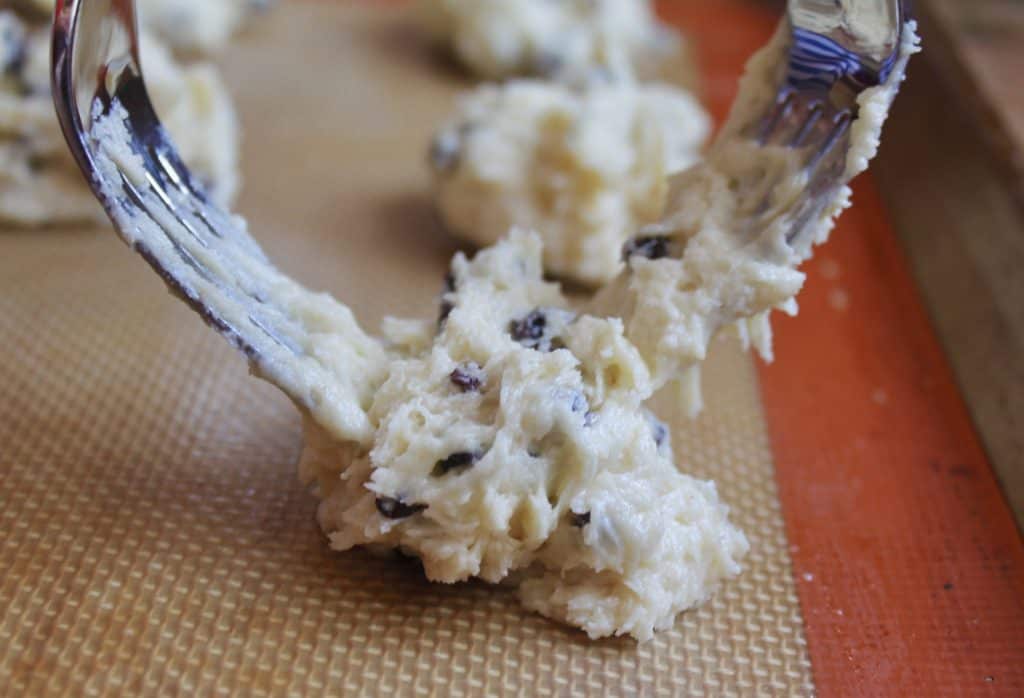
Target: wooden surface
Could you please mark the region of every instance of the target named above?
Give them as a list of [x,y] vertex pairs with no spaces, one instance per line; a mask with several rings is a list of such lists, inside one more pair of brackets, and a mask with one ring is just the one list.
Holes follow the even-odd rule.
[[952,89],[956,108],[966,110],[972,118],[972,127],[978,130],[990,149],[993,160],[1010,179],[1014,194],[1024,208],[1024,3],[1019,0],[921,0],[919,13],[932,45],[932,59],[943,73],[943,79]]
[[1024,272],[1024,212],[1002,173],[993,151],[967,111],[949,107],[957,103],[958,91],[927,53],[917,63],[890,120],[875,173],[931,317],[952,364],[975,423],[1016,514],[1019,525],[1024,526]]
[[1024,83],[1024,3],[1001,0],[928,0],[918,3],[926,50],[911,68],[911,76],[893,112],[875,172],[933,322],[954,369],[976,425],[1020,525],[1024,527],[1024,272]]

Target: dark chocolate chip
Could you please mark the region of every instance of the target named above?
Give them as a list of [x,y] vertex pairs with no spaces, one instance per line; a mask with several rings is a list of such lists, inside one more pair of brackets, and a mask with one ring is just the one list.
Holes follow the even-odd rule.
[[668,436],[668,429],[664,424],[653,419],[651,423],[652,436],[659,449],[666,440]]
[[578,513],[570,511],[570,521],[571,525],[578,528],[582,528],[590,523],[591,519],[591,512]]
[[547,324],[547,318],[544,312],[538,309],[531,312],[523,318],[511,321],[509,325],[509,332],[513,340],[528,346],[536,346],[543,337]]
[[626,261],[635,256],[640,256],[654,260],[669,256],[670,239],[665,236],[656,235],[654,236],[638,236],[628,241],[623,248],[623,260]]
[[453,272],[449,271],[445,274],[444,281],[444,289],[446,293],[454,292],[456,289],[456,282],[455,277]]
[[409,504],[397,498],[385,497],[381,496],[376,498],[375,502],[378,512],[383,516],[390,519],[401,519],[409,517],[428,508],[427,504],[415,503]]
[[469,468],[482,458],[483,453],[479,451],[472,452],[460,452],[454,453],[442,460],[437,461],[432,472],[433,476],[438,477],[442,476],[454,470],[463,470]]
[[463,392],[474,392],[479,391],[485,381],[485,376],[481,367],[472,361],[461,365],[454,369],[450,375],[450,380],[454,384]]
[[441,302],[438,323],[439,327],[442,327],[454,309],[454,305],[450,302],[445,300]]

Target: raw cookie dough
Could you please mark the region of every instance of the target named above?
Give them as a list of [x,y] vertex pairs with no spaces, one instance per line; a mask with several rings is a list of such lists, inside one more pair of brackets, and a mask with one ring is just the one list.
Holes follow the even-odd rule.
[[[840,186],[828,197],[800,238],[788,240],[797,211],[793,205],[803,195],[808,179],[805,165],[812,153],[776,146],[759,146],[743,134],[776,98],[774,86],[779,66],[786,58],[786,28],[780,30],[773,42],[750,60],[729,120],[703,162],[672,179],[668,215],[626,246],[629,271],[600,291],[591,310],[623,318],[627,335],[644,358],[656,388],[685,375],[685,392],[694,403],[694,367],[705,358],[710,338],[726,325],[738,323],[743,337],[753,342],[764,357],[771,358],[771,334],[768,316],[773,308],[796,314],[796,297],[806,276],[796,268],[811,255],[813,245],[825,242],[837,216],[851,204],[850,180],[865,170],[879,147],[882,127],[903,77],[908,59],[920,50],[914,21],[905,26],[900,57],[885,83],[862,92],[858,100],[859,111],[850,128],[850,145]],[[767,225],[753,230],[749,224],[756,211]]]
[[587,285],[601,285],[622,271],[621,246],[644,225],[656,221],[666,209],[667,177],[695,163],[710,131],[710,118],[692,95],[668,85],[596,84],[579,91],[554,83],[522,79],[499,85],[484,85],[462,97],[455,114],[435,138],[430,153],[439,210],[450,231],[480,246],[495,243],[515,225],[538,231],[544,239],[545,270]]
[[[835,194],[809,238],[790,247],[782,231],[801,180],[793,154],[753,148],[729,129],[710,160],[677,180],[676,205],[665,222],[627,245],[631,267],[594,307],[618,301],[626,319],[573,312],[555,285],[542,281],[540,237],[517,231],[472,259],[456,255],[436,320],[385,322],[383,341],[365,334],[346,307],[323,294],[310,293],[274,269],[247,237],[240,219],[214,214],[221,236],[200,240],[172,219],[158,224],[119,206],[111,210],[126,241],[161,263],[182,294],[221,319],[221,332],[247,351],[254,372],[281,387],[304,412],[307,440],[299,472],[322,496],[318,519],[340,551],[357,545],[397,547],[420,557],[428,578],[449,583],[474,577],[516,583],[524,606],[582,628],[592,637],[627,633],[642,640],[671,625],[676,614],[706,599],[723,580],[738,573],[748,545],[710,483],[689,478],[673,465],[666,431],[642,406],[663,382],[686,371],[705,353],[708,337],[726,324],[757,317],[792,299],[803,279],[794,268],[850,198],[844,187]],[[160,207],[126,134],[124,110],[116,100],[105,115],[98,104],[92,135],[108,198],[122,194],[122,172],[147,206]],[[879,131],[910,54],[917,50],[913,24],[908,24],[903,54],[887,84],[864,94],[845,176],[862,171],[878,145]],[[781,219],[759,231],[736,225],[761,198],[739,199],[730,184],[740,185],[748,167],[784,176],[769,202]],[[768,94],[765,83],[781,55],[777,43],[753,61],[730,129],[738,129]]]
[[[55,116],[49,83],[49,31],[47,23],[29,23],[12,10],[0,10],[0,59],[3,68],[0,83],[0,224],[31,226],[102,220],[103,214],[70,156]],[[141,37],[142,62],[149,90],[157,110],[184,158],[218,202],[228,203],[238,188],[238,124],[230,98],[215,68],[206,62],[183,65],[175,61],[164,45],[148,34]]]
[[424,23],[436,38],[448,45],[461,62],[482,79],[501,79],[513,76],[540,76],[576,82],[590,80],[595,74],[619,80],[633,78],[639,70],[677,52],[679,39],[674,31],[659,23],[648,0],[420,0],[420,8]]
[[[214,310],[228,328],[250,328],[243,343],[230,329],[227,334],[247,349],[255,373],[283,388],[306,415],[306,443],[299,471],[323,499],[318,518],[336,550],[359,545],[397,547],[420,557],[430,580],[453,582],[474,578],[515,583],[526,607],[582,628],[593,637],[627,634],[647,640],[655,630],[670,627],[677,613],[705,600],[723,580],[738,573],[748,545],[712,484],[688,477],[673,465],[667,430],[642,407],[654,387],[639,353],[625,337],[621,321],[574,314],[556,285],[542,281],[541,244],[537,235],[518,232],[470,260],[457,254],[438,318],[425,321],[386,320],[383,341],[361,331],[349,310],[329,297],[308,292],[276,271],[260,254],[220,242],[243,235],[239,220],[215,217],[215,224],[232,232],[203,244],[182,228],[171,243],[163,227],[116,206],[111,210],[128,242],[163,262],[182,283],[180,292]],[[121,193],[119,168],[153,207],[160,205],[126,136],[123,110],[116,101],[92,130],[110,198]],[[234,276],[245,297],[214,284],[198,265]]]
[[317,481],[323,498],[318,517],[336,550],[371,544],[397,547],[419,556],[429,579],[451,583],[477,577],[496,583],[515,572],[524,606],[584,629],[592,638],[624,633],[647,640],[655,630],[669,628],[678,613],[707,599],[721,580],[737,574],[748,542],[730,522],[713,484],[685,476],[673,465],[667,431],[641,407],[653,390],[649,375],[618,320],[575,315],[556,286],[542,281],[541,244],[537,236],[518,232],[470,260],[456,256],[439,329],[432,323],[388,323],[398,354],[367,410],[376,433],[369,448],[340,448],[312,421],[303,467],[304,476]]

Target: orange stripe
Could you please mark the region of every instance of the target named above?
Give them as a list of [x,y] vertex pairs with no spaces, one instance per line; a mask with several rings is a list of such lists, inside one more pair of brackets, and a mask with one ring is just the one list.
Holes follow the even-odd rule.
[[[924,311],[872,179],[863,177],[855,186],[855,207],[843,216],[832,240],[808,266],[809,277],[798,319],[777,319],[776,364],[759,372],[816,685],[821,695],[922,696],[957,694],[1024,695],[1024,546]],[[745,57],[770,34],[776,18],[740,0],[663,2],[663,14],[690,31],[710,89],[707,96],[717,117],[724,116]]]

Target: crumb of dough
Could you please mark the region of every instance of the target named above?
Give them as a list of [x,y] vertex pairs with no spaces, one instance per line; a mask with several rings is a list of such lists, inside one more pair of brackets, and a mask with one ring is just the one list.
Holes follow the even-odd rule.
[[650,0],[563,0],[555,3],[550,0],[419,0],[419,13],[424,25],[435,38],[447,45],[462,63],[481,79],[501,79],[517,76],[535,76],[573,82],[586,82],[593,79],[631,80],[640,72],[678,51],[680,39],[675,32],[658,21]]
[[657,221],[664,211],[668,194],[667,177],[695,163],[710,131],[710,118],[691,94],[667,85],[597,84],[577,91],[560,84],[520,79],[501,85],[484,85],[460,98],[456,112],[434,138],[429,154],[438,207],[449,229],[459,237],[481,246],[492,244],[516,226],[538,231],[544,239],[544,262],[546,271],[592,287],[611,280],[623,269],[621,247],[641,226]]
[[[0,224],[23,226],[76,223],[103,220],[103,212],[83,181],[65,143],[53,111],[49,77],[49,28],[45,23],[31,22],[12,10],[0,10],[0,57],[4,62],[0,86]],[[229,203],[238,188],[239,135],[237,119],[227,91],[213,65],[202,62],[181,65],[155,37],[145,34],[141,38],[141,59],[150,95],[162,120],[178,146],[180,153],[217,202]]]

